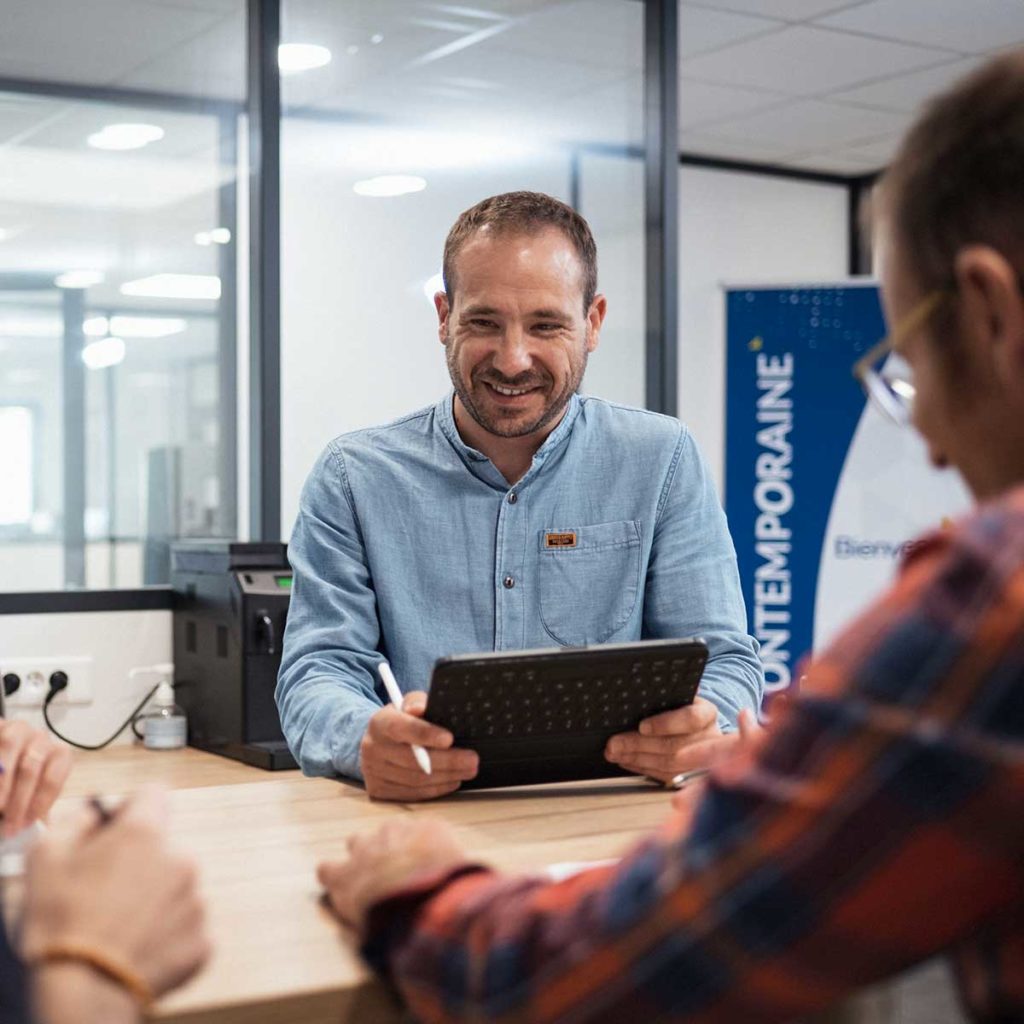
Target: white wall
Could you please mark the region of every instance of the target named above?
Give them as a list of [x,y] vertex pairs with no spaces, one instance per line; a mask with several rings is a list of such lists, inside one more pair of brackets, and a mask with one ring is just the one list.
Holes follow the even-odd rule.
[[[149,676],[129,681],[129,671],[134,668],[172,660],[171,611],[138,611],[134,612],[95,612],[0,615],[0,675],[8,659],[55,658],[62,656],[86,656],[92,658],[91,672],[93,699],[89,705],[64,707],[59,696],[51,707],[51,718],[57,728],[79,742],[92,743],[104,740],[127,717],[158,678]],[[23,718],[39,728],[45,727],[40,709],[10,709],[9,717]],[[116,742],[127,743],[132,741],[131,730],[125,730]]]
[[678,408],[680,418],[688,424],[710,465],[720,494],[724,476],[724,414],[725,368],[723,284],[829,282],[847,277],[847,191],[844,187],[685,167],[680,169],[680,311]]

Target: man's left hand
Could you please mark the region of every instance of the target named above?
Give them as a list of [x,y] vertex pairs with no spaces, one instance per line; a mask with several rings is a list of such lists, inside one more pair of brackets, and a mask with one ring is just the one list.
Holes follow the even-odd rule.
[[608,760],[629,771],[667,784],[679,773],[705,767],[722,734],[718,724],[718,712],[716,706],[704,698],[696,697],[691,705],[653,716],[641,722],[638,731],[617,734],[609,740],[604,753]]
[[349,856],[347,861],[322,862],[318,867],[317,874],[333,909],[341,920],[361,932],[369,909],[376,903],[403,888],[418,876],[440,873],[464,863],[469,859],[457,841],[451,828],[437,819],[422,818],[418,820],[397,820],[389,822],[374,832],[351,836],[347,841]]
[[67,779],[72,763],[70,748],[52,741],[46,734],[22,721],[0,720],[0,815],[2,819],[2,835],[8,838],[37,820],[45,818]]

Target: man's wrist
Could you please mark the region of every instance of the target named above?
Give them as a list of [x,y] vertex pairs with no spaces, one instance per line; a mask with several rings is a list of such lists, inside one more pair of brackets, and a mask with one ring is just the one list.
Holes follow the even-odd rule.
[[123,986],[86,963],[73,961],[40,963],[31,969],[30,980],[35,1018],[42,1024],[60,1024],[72,1020],[82,1024],[134,1024],[141,1019],[136,998]]

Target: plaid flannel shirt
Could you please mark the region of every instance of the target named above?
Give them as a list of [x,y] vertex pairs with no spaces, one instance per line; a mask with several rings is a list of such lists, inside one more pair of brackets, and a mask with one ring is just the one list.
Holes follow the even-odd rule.
[[969,515],[954,530],[929,536],[912,548],[893,587],[809,666],[802,695],[780,712],[763,747],[717,768],[692,818],[675,817],[613,867],[596,868],[558,883],[504,876],[468,864],[441,878],[421,879],[371,909],[363,950],[372,965],[392,978],[417,1017],[427,1021],[763,1022],[788,1020],[836,1001],[850,991],[942,952],[952,955],[964,1003],[977,1021],[1024,1022],[1024,487]]

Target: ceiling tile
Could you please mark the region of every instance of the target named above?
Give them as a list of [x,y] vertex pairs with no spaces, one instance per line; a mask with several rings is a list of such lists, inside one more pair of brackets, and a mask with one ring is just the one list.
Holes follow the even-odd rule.
[[1024,40],[1024,4],[1019,0],[972,0],[968,3],[931,0],[871,0],[871,2],[823,18],[817,23],[838,29],[859,32],[926,46],[942,47],[961,53],[979,54]]
[[742,160],[774,164],[780,163],[793,154],[783,147],[749,140],[723,139],[700,132],[681,132],[679,140],[681,152],[725,159]]
[[857,85],[876,78],[940,63],[944,60],[944,52],[899,44],[805,26],[792,26],[784,30],[733,45],[712,53],[681,61],[681,73],[688,77],[717,83],[770,89],[797,95],[815,94]]
[[244,13],[245,0],[144,0],[154,6],[173,7],[204,10],[227,15],[234,13]]
[[952,85],[956,81],[981,63],[981,58],[968,58],[954,61],[908,74],[886,78],[851,89],[831,94],[829,100],[894,111],[914,113],[923,102]]
[[696,81],[681,80],[679,92],[679,122],[681,128],[691,128],[701,124],[744,114],[789,100],[785,96],[764,90],[742,89]]
[[[215,26],[220,16],[207,11],[129,3],[119,0],[94,0],[87,4],[77,0],[47,0],[47,4],[27,3],[4,4],[3,27],[0,33],[0,65],[5,75],[81,83],[109,83],[129,73],[132,69]],[[117,26],[113,35],[110,26]]]
[[830,148],[821,152],[807,154],[796,161],[803,166],[815,166],[821,169],[836,170],[843,172],[868,173],[883,169],[892,158],[901,140],[901,135],[895,134],[861,145],[848,147]]
[[754,142],[774,144],[793,151],[809,151],[849,145],[900,131],[906,126],[907,115],[809,100],[786,103],[748,116],[720,122],[704,129],[707,134],[735,139],[748,139]]
[[51,102],[41,98],[0,92],[0,144],[8,144],[17,140],[27,133],[31,133],[40,122],[54,113],[56,108]]
[[213,28],[180,45],[166,50],[117,79],[116,84],[128,87],[180,93],[187,95],[243,101],[245,96],[246,78],[245,64],[246,48],[246,29],[244,17],[239,13],[222,20]]
[[828,153],[801,157],[789,160],[787,166],[833,174],[852,175],[868,174],[878,169],[878,166],[862,159]]
[[719,48],[725,45],[785,27],[781,21],[706,8],[684,7],[679,10],[679,55],[683,58]]
[[[589,64],[643,72],[643,50],[644,14],[642,5],[612,0],[579,0],[579,2],[546,4],[539,10],[514,22],[494,40],[495,44],[505,49],[552,61]],[[595,34],[586,33],[589,27]]]
[[708,7],[736,12],[744,12],[789,21],[800,21],[856,5],[864,0],[697,0],[692,4],[685,4],[684,6]]

